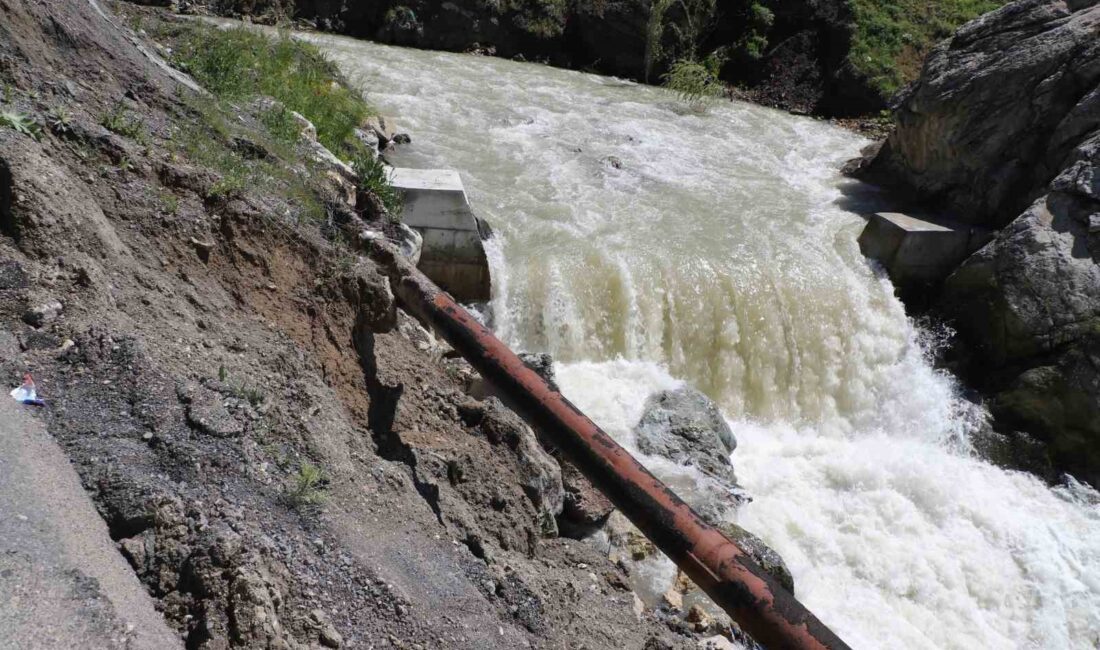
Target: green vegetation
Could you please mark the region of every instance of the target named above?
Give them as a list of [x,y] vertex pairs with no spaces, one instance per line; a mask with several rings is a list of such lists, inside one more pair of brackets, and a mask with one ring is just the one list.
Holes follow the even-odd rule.
[[388,167],[374,155],[365,151],[360,153],[352,160],[352,166],[359,178],[360,187],[369,190],[380,199],[391,218],[401,214],[403,195],[389,183]]
[[748,28],[745,34],[737,44],[737,48],[744,52],[750,59],[760,59],[765,53],[768,43],[767,35],[774,22],[774,13],[767,7],[754,0],[748,5],[747,17],[745,23]]
[[665,87],[676,93],[679,99],[685,103],[693,110],[702,113],[713,100],[723,95],[726,86],[717,78],[717,73],[721,66],[722,59],[714,54],[702,63],[686,59],[675,62],[663,77]]
[[890,95],[918,76],[924,58],[935,43],[951,35],[956,28],[975,17],[1004,5],[1008,0],[894,0],[888,3],[877,0],[850,0],[857,26],[850,56],[851,63],[870,80],[873,87],[885,95]]
[[31,137],[37,140],[41,137],[42,132],[40,127],[33,117],[27,114],[10,111],[0,111],[0,127],[6,127]]
[[104,114],[100,120],[102,126],[115,133],[132,139],[141,144],[145,144],[148,140],[144,122],[141,118],[128,112],[121,103],[116,103],[111,110]]
[[48,112],[46,121],[49,128],[54,134],[63,137],[73,134],[72,121],[72,115],[65,108],[59,107],[54,107]]
[[[283,35],[275,39],[247,29],[220,30],[205,25],[186,31],[178,41],[172,58],[175,65],[192,74],[199,83],[222,100],[238,100],[263,95],[277,99],[287,110],[301,114],[315,125],[319,142],[338,155],[348,155],[354,148],[353,132],[372,112],[363,99],[343,84],[337,68],[316,47]],[[286,119],[276,116],[286,127]],[[287,135],[287,130],[275,135]]]
[[327,481],[321,469],[307,462],[303,462],[298,471],[291,478],[291,485],[288,490],[287,495],[292,505],[299,507],[319,504],[323,502],[325,497],[325,485]]

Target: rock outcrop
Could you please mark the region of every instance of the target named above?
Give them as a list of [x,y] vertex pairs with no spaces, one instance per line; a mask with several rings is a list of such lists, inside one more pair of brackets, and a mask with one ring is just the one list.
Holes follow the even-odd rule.
[[941,292],[931,298],[937,310],[959,333],[959,371],[988,396],[997,429],[1005,433],[1026,432],[1045,442],[1054,468],[1100,484],[1100,259],[1100,2],[1096,0],[1021,0],[969,23],[931,54],[919,81],[899,108],[897,129],[866,168],[869,178],[899,187],[969,223],[1002,228],[993,241],[968,258],[944,280]]
[[1095,0],[1021,0],[960,27],[954,37],[938,45],[926,60],[920,79],[903,100],[897,112],[897,127],[867,169],[867,177],[907,190],[922,201],[948,209],[956,219],[970,224],[1004,226],[1044,192],[1049,182],[1070,164],[1066,157],[1096,128],[1100,107],[1100,11]]

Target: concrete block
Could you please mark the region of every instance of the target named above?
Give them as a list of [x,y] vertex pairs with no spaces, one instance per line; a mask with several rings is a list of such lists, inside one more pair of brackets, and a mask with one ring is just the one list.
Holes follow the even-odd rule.
[[401,216],[402,222],[419,232],[424,239],[419,268],[427,276],[462,302],[482,302],[490,299],[490,274],[477,219],[472,210],[458,173],[453,170],[435,170],[395,168],[390,171],[391,182],[405,197]]
[[858,240],[862,254],[882,263],[893,281],[902,290],[942,281],[970,255],[993,239],[989,230],[934,217],[916,216],[899,213],[876,213],[871,216]]

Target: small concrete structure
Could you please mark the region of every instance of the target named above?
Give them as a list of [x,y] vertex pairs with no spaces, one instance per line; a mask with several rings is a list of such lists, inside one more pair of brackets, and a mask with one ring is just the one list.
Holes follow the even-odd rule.
[[404,223],[419,232],[423,238],[423,245],[418,267],[426,276],[461,302],[484,302],[490,299],[490,273],[482,241],[486,236],[471,209],[459,175],[456,171],[400,168],[392,168],[390,177],[392,185],[404,194],[404,203],[401,218]]
[[921,217],[898,213],[874,213],[869,219],[858,240],[861,252],[866,256],[883,264],[894,283],[903,290],[942,281],[970,255],[993,239],[990,230],[937,218]]

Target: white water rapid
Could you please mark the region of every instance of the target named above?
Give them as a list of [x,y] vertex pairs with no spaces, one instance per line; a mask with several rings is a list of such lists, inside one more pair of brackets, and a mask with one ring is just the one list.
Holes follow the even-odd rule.
[[971,456],[966,438],[982,412],[959,398],[952,380],[930,367],[925,335],[907,318],[890,285],[862,259],[855,241],[864,220],[844,208],[856,200],[834,170],[865,141],[827,124],[745,104],[719,103],[704,115],[685,113],[665,91],[608,78],[489,58],[405,50],[328,36],[311,35],[383,113],[395,115],[414,140],[394,160],[401,166],[458,169],[475,208],[498,232],[492,246],[494,327],[516,349],[553,353],[564,393],[627,446],[647,395],[686,380],[721,404],[740,443],[731,459],[753,502],[740,508],[737,521],[775,547],[792,569],[798,597],[853,647],[865,650],[915,648],[1097,648],[1100,644],[1100,505],[1084,486],[1051,489],[1029,475],[1001,470]]

